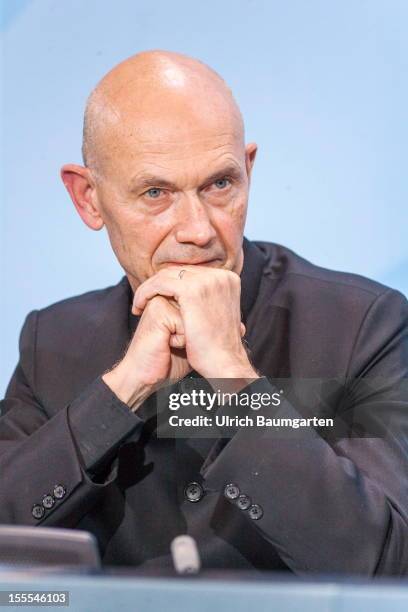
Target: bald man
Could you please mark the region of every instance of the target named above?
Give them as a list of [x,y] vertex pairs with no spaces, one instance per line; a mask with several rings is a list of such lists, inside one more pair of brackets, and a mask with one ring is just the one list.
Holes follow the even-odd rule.
[[[197,60],[172,52],[152,51],[132,56],[109,72],[90,94],[84,115],[83,165],[66,164],[61,177],[82,220],[92,230],[106,229],[115,255],[126,274],[117,285],[77,296],[28,314],[20,336],[20,359],[3,400],[0,424],[1,522],[87,529],[96,535],[104,564],[162,568],[171,566],[170,545],[175,536],[187,532],[196,539],[204,567],[271,569],[296,573],[327,572],[373,575],[406,575],[408,570],[408,352],[408,303],[400,293],[364,277],[318,268],[282,245],[243,238],[251,173],[258,147],[245,143],[242,117],[229,88],[218,74]],[[211,390],[226,389],[237,399],[257,400],[257,416],[285,420],[285,426],[245,426],[256,414],[241,406],[231,427],[171,434],[169,426],[160,434],[163,413],[160,398],[188,396],[196,384]],[[306,416],[339,423],[343,428],[323,431],[314,423],[295,436],[287,424],[308,420]],[[218,401],[216,415],[228,415],[229,402]],[[278,381],[296,381],[289,396]],[[269,405],[259,405],[261,397],[274,398]],[[317,388],[297,381],[318,382]]]

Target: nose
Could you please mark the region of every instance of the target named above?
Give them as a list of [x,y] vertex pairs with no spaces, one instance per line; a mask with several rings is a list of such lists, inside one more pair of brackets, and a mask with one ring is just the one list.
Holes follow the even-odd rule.
[[190,195],[184,194],[179,202],[178,213],[178,221],[175,235],[176,239],[179,243],[191,243],[201,247],[205,246],[217,235],[210,218],[206,207],[197,195]]

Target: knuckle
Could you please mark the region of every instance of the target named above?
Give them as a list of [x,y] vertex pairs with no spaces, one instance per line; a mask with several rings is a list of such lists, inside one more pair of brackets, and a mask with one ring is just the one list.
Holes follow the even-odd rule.
[[155,296],[149,300],[148,301],[146,305],[146,309],[148,309],[150,313],[151,312],[157,313],[161,311],[162,311],[165,306],[165,299],[160,296]]
[[241,282],[240,276],[235,272],[233,271],[228,271],[228,278],[232,285],[237,287],[240,286]]

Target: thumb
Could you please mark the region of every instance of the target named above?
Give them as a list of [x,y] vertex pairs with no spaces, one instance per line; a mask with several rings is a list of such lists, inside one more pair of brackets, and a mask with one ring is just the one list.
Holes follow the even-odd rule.
[[171,301],[167,299],[168,311],[167,309],[168,319],[168,326],[170,333],[169,342],[169,346],[173,348],[185,348],[186,342],[183,321],[180,312],[179,308]]

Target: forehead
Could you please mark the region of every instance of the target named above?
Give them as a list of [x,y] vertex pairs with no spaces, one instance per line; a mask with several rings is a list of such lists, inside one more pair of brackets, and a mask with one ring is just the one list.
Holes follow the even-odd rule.
[[109,162],[112,167],[143,156],[154,154],[173,154],[188,160],[201,146],[202,150],[214,149],[225,144],[216,142],[221,137],[229,137],[229,146],[243,150],[243,123],[240,111],[229,89],[221,78],[213,71],[196,61],[164,56],[161,52],[153,57],[131,58],[118,66],[105,76],[95,89],[88,102],[86,115],[90,144],[96,164]]
[[211,112],[207,109],[198,108],[193,110],[191,106],[184,112],[173,112],[172,108],[149,114],[130,113],[122,114],[121,120],[106,126],[103,148],[109,157],[109,164],[115,172],[128,174],[129,168],[139,171],[143,165],[150,171],[153,164],[171,170],[185,169],[216,163],[224,157],[233,158],[239,164],[243,162],[245,153],[243,136],[235,119],[231,114],[220,112]]

